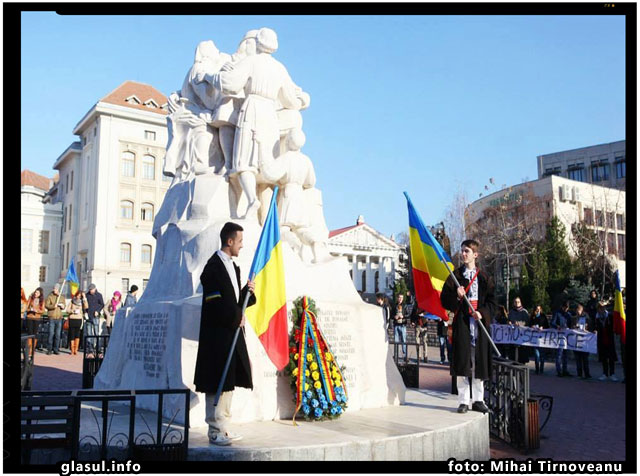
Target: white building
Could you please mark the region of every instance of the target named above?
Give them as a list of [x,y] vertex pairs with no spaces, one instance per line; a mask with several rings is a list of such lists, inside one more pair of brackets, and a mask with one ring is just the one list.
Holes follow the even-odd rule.
[[397,269],[405,262],[403,247],[366,224],[363,217],[359,216],[355,225],[331,231],[329,235],[328,246],[329,252],[334,256],[344,256],[348,259],[349,271],[356,288],[365,297],[370,297],[379,292],[391,295]]
[[568,178],[572,180],[625,190],[626,184],[626,140],[602,144],[537,156],[538,168],[538,178],[555,175]]
[[[556,216],[564,224],[569,252],[573,255],[575,247],[573,242],[572,225],[581,221],[598,233],[611,259],[620,272],[621,287],[625,287],[626,279],[626,193],[622,190],[567,179],[559,176],[552,175],[541,179],[516,185],[510,188],[507,200],[512,200],[520,194],[532,190],[534,195],[542,199],[545,209],[533,211],[537,213],[549,213],[549,216]],[[504,199],[505,190],[484,197],[470,204],[466,212],[467,226],[482,218],[484,210],[495,205],[498,201]]]
[[62,223],[62,206],[59,204],[43,203],[47,191],[55,184],[53,180],[25,169],[21,174],[21,285],[24,289],[27,297],[38,287],[42,287],[46,295],[50,292],[60,276],[61,265],[60,242],[60,235]]
[[62,270],[65,274],[71,260],[75,256],[76,268],[82,289],[94,282],[106,300],[116,289],[124,293],[135,283],[142,291],[147,283],[155,250],[155,241],[151,234],[154,217],[170,184],[170,180],[162,175],[162,166],[167,140],[167,98],[151,86],[131,81],[127,81],[93,105],[72,131],[80,140],[73,143],[58,157],[53,168],[59,171],[60,181],[51,193],[53,200],[63,207],[63,229],[61,238]]

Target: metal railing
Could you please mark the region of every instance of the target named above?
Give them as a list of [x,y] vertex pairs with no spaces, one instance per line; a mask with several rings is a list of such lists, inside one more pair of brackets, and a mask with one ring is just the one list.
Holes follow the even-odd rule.
[[84,350],[83,354],[82,387],[84,389],[91,389],[93,386],[94,380],[102,364],[106,350],[109,341],[110,335],[83,335],[83,343]]
[[[115,390],[109,391],[91,390],[41,392],[22,392],[22,409],[23,432],[22,440],[29,440],[30,445],[34,443],[31,427],[40,428],[40,439],[46,439],[53,435],[46,435],[47,427],[35,424],[31,416],[35,407],[41,411],[46,408],[56,411],[62,400],[74,402],[68,407],[73,409],[73,415],[68,415],[70,436],[70,443],[55,448],[63,451],[54,454],[40,446],[30,450],[26,458],[26,462],[49,464],[71,459],[86,461],[113,459],[117,461],[132,459],[140,461],[151,461],[186,460],[189,440],[189,425],[190,389],[151,389],[147,390]],[[184,395],[184,407],[178,407],[167,423],[163,421],[164,402],[167,395]],[[143,411],[136,408],[136,401],[142,398],[152,399],[157,398],[156,421],[147,422]],[[179,426],[174,423],[180,416],[182,411],[184,424]],[[116,418],[120,419],[120,424],[113,424]],[[136,426],[141,427],[142,431],[136,433]],[[40,454],[33,454],[37,448]]]
[[35,337],[34,335],[21,335],[21,390],[30,390],[33,382],[33,373],[35,349],[33,349],[33,345]]

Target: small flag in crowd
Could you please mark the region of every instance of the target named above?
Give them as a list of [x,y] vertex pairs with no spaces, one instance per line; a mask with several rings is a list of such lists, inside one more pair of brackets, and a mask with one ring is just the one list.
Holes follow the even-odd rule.
[[251,325],[265,349],[267,354],[278,370],[282,370],[289,361],[288,348],[288,337],[287,314],[283,259],[276,202],[278,188],[275,187],[271,203],[254,257],[249,276],[255,281],[255,294],[257,301],[255,305],[247,308],[245,313]]
[[67,274],[65,279],[69,284],[72,297],[76,293],[79,287],[79,282],[75,268],[74,259],[73,257],[69,266]]
[[614,333],[621,335],[621,341],[624,345],[626,342],[626,317],[624,309],[623,297],[622,296],[619,275],[619,270],[617,270],[615,276],[616,283],[615,288],[613,317],[614,315]]
[[445,282],[449,275],[448,267],[453,270],[452,260],[424,224],[414,207],[407,193],[404,192],[408,204],[410,245],[412,269],[416,299],[419,308],[440,317],[444,320],[448,320],[448,316],[440,301],[440,295]]

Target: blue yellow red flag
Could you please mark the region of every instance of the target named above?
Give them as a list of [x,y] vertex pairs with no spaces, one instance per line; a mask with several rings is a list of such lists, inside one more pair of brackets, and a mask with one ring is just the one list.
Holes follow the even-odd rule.
[[424,224],[421,218],[415,209],[408,194],[404,192],[407,201],[409,217],[409,230],[411,261],[416,300],[419,308],[440,317],[444,320],[448,320],[448,316],[440,301],[440,295],[444,284],[450,273],[447,268],[454,270],[453,262],[446,252]]
[[614,305],[614,309],[613,313],[614,319],[614,332],[621,336],[621,341],[624,345],[626,342],[626,317],[624,309],[624,303],[620,285],[619,270],[617,270],[615,276],[616,286],[615,284]]
[[267,354],[278,370],[282,370],[289,361],[288,350],[288,329],[283,258],[276,201],[278,186],[274,191],[267,217],[264,224],[249,275],[255,282],[255,288],[256,304],[246,309],[245,313],[248,320],[262,344]]
[[69,284],[72,296],[75,295],[79,287],[79,282],[75,268],[74,259],[73,257],[69,266],[67,274],[65,279]]

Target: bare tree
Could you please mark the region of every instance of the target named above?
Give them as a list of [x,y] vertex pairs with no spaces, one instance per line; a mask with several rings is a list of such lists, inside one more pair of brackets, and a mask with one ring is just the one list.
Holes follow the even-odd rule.
[[470,203],[466,192],[462,185],[458,185],[457,191],[453,196],[452,200],[445,210],[443,221],[445,229],[450,241],[452,260],[457,253],[453,250],[457,250],[461,242],[466,238],[465,229],[465,211]]

